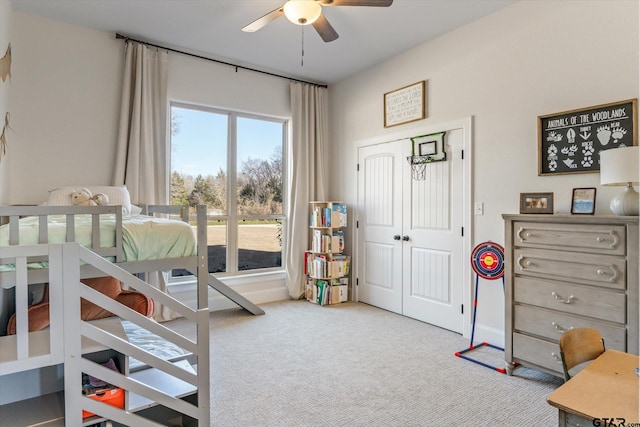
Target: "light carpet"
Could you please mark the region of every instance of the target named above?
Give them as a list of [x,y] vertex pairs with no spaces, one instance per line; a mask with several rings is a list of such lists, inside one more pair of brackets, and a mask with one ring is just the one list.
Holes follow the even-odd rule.
[[[416,426],[439,425],[475,426],[557,426],[557,410],[546,403],[546,396],[562,383],[561,379],[532,369],[518,368],[509,376],[454,356],[455,352],[469,347],[469,340],[455,333],[361,303],[350,302],[332,306],[320,306],[304,301],[283,301],[261,305],[267,314],[254,317],[239,309],[211,313],[211,424],[217,426]],[[487,363],[503,367],[504,352],[486,347],[477,356]],[[172,328],[191,336],[182,320],[172,322]]]

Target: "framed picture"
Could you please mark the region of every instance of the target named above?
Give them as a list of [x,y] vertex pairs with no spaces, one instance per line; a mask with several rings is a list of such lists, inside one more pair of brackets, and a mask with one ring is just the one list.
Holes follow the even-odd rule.
[[421,81],[390,92],[384,94],[384,126],[385,128],[423,119],[425,118],[425,81]]
[[553,214],[553,193],[520,193],[520,214]]
[[593,215],[595,210],[596,188],[574,188],[573,191],[571,210],[571,214],[588,214]]
[[638,145],[637,99],[629,99],[622,101],[538,116],[538,176],[551,175],[585,173],[597,173],[600,169],[599,155],[601,151],[613,148],[632,146]]

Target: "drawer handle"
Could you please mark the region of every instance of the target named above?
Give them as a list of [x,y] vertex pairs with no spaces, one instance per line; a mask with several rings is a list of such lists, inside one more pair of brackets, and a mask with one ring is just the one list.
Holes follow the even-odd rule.
[[569,296],[566,300],[564,299],[559,295],[555,292],[552,292],[551,295],[559,302],[565,304],[572,304],[575,297],[572,295]]
[[617,269],[613,266],[609,267],[611,268],[606,269],[600,268],[596,270],[596,274],[599,276],[605,277],[609,277],[609,282],[614,283],[617,279],[619,276]]
[[560,356],[559,356],[554,352],[552,352],[551,355],[556,361],[557,363],[562,364],[562,360]]
[[520,254],[516,262],[517,262],[518,267],[519,265],[522,270],[526,269],[526,267],[530,267],[534,264],[529,260],[526,260],[524,255]]
[[573,329],[573,327],[568,328],[570,329],[565,329],[563,328],[555,322],[552,322],[551,325],[560,333],[564,333],[568,331],[569,330]]

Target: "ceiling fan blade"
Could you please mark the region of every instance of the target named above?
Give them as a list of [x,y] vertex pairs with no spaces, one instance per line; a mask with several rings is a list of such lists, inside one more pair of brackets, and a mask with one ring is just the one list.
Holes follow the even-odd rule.
[[386,7],[391,6],[394,0],[319,0],[323,6],[359,6],[382,7]]
[[284,10],[282,6],[270,12],[252,22],[243,28],[241,29],[246,32],[254,32],[260,29],[268,24],[274,20],[284,15]]
[[338,34],[325,17],[322,13],[317,20],[311,24],[316,30],[322,39],[326,42],[330,42],[336,40],[339,36]]

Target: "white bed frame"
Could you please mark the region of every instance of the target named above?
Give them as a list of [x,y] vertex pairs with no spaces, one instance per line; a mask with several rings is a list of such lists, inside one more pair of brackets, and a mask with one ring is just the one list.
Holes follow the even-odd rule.
[[[198,207],[197,255],[172,259],[124,262],[122,256],[122,209],[118,206],[80,207],[13,206],[0,208],[0,217],[8,218],[10,230],[10,247],[0,247],[0,264],[15,263],[15,271],[0,273],[0,286],[15,286],[17,335],[0,337],[0,383],[4,387],[22,373],[26,379],[33,373],[55,376],[55,368],[62,367],[64,380],[64,412],[54,411],[37,417],[38,408],[50,409],[51,404],[62,399],[60,390],[0,406],[0,418],[10,426],[12,417],[23,425],[60,425],[71,426],[90,425],[111,420],[125,425],[148,426],[164,425],[154,421],[153,407],[166,411],[155,420],[165,420],[168,413],[177,414],[186,425],[209,426],[209,332],[208,285],[220,287],[242,302],[246,302],[260,314],[264,313],[208,273],[206,207]],[[189,339],[139,314],[83,284],[79,279],[107,275],[169,307],[195,325],[196,339]],[[132,274],[167,270],[183,267],[197,276],[197,308],[190,308]],[[121,318],[127,320],[192,353],[195,365],[163,360],[128,342],[120,322]],[[28,333],[28,286],[35,283],[49,283],[50,325],[46,330]],[[126,390],[124,411],[82,396],[82,371]],[[40,245],[18,246],[19,233],[18,218],[29,215],[40,215]],[[76,214],[92,214],[93,249],[89,250],[74,242],[73,220]],[[67,243],[47,244],[46,216],[67,214]],[[103,214],[114,214],[116,218],[116,245],[109,248],[99,248],[100,235],[99,222]],[[79,298],[84,298],[114,313],[117,317],[88,322],[81,320]],[[147,213],[179,214],[186,220],[188,214],[179,207],[149,206]],[[120,361],[120,373],[109,370],[93,360],[113,355]],[[147,365],[147,369],[129,373],[128,357],[133,357]],[[35,260],[47,260],[49,269],[28,269],[27,264]],[[99,415],[82,420],[82,409]],[[115,257],[115,262],[106,261],[105,256]]]

